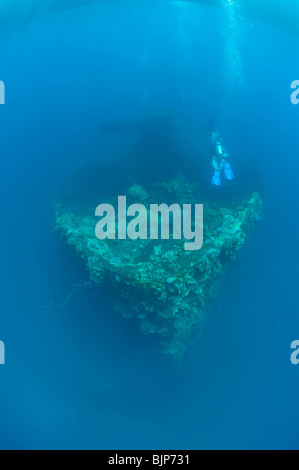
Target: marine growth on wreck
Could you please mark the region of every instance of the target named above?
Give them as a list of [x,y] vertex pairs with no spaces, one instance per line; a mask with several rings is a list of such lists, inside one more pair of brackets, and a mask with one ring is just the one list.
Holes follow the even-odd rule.
[[[159,182],[147,186],[136,182],[127,188],[126,195],[128,203],[141,202],[148,210],[151,203],[204,204],[203,243],[201,250],[185,251],[183,239],[155,240],[150,239],[98,240],[95,234],[95,227],[98,220],[95,216],[95,201],[59,201],[55,203],[56,219],[56,229],[72,251],[78,255],[86,267],[92,282],[99,285],[104,282],[111,287],[113,303],[116,311],[132,321],[137,321],[143,334],[156,336],[162,347],[162,351],[180,357],[189,345],[194,331],[205,316],[209,299],[215,294],[218,283],[225,272],[225,268],[235,256],[259,217],[262,209],[261,197],[257,192],[253,192],[250,197],[227,204],[216,201],[202,193],[199,188],[189,183],[185,177],[180,176],[167,181]],[[105,202],[117,205],[117,197]]]

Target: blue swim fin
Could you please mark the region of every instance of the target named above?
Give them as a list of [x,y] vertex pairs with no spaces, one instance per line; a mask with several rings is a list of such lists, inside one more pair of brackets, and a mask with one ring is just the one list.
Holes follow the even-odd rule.
[[215,170],[212,180],[212,184],[218,186],[222,185],[221,184],[220,175],[220,170]]
[[228,180],[232,180],[234,177],[234,175],[229,163],[230,162],[225,162],[225,168],[224,166],[225,172],[225,178]]

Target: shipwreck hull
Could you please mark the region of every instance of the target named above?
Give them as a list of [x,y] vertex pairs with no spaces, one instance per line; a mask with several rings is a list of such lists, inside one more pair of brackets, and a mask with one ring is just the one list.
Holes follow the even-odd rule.
[[185,251],[184,240],[98,240],[95,235],[97,219],[94,215],[95,207],[86,204],[86,211],[80,204],[80,212],[75,204],[59,202],[55,204],[57,230],[73,252],[78,254],[88,271],[91,281],[96,284],[107,283],[112,289],[114,306],[123,316],[139,323],[141,333],[158,337],[164,352],[178,356],[182,355],[190,342],[195,328],[205,316],[209,299],[215,294],[217,286],[223,275],[226,267],[241,247],[260,216],[262,209],[261,196],[256,192],[249,198],[230,207],[208,200],[198,200],[199,196],[187,182],[179,179],[155,185],[150,191],[137,185],[128,190],[128,199],[135,203],[138,193],[144,205],[160,200],[167,203],[204,203],[204,239],[202,249],[195,251]]

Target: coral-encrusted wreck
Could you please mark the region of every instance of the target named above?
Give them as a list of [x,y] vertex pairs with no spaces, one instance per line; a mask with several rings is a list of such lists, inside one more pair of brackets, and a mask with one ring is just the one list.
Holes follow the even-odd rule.
[[262,209],[262,202],[258,193],[254,193],[248,199],[228,207],[203,198],[183,179],[175,179],[169,182],[154,185],[149,189],[136,185],[127,190],[127,199],[129,203],[142,202],[146,207],[151,203],[204,204],[204,238],[203,247],[197,251],[184,251],[184,240],[98,240],[95,235],[97,219],[94,215],[97,202],[92,205],[81,206],[79,211],[77,204],[59,203],[55,205],[57,230],[72,249],[80,255],[88,269],[92,281],[97,284],[104,281],[110,284],[114,292],[113,298],[115,307],[123,316],[137,320],[143,333],[158,336],[164,352],[176,355],[181,355],[190,341],[192,330],[203,318],[206,303],[215,291],[215,287],[223,274],[225,267],[243,244],[247,235],[259,217]]

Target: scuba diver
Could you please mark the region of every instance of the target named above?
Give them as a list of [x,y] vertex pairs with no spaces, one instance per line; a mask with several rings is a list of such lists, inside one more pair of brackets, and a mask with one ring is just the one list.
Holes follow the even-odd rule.
[[219,137],[218,132],[213,132],[212,135],[213,146],[213,150],[212,165],[214,169],[214,174],[212,180],[212,184],[217,186],[221,186],[221,180],[220,176],[221,174],[221,170],[225,169],[224,170],[225,179],[231,180],[235,177],[228,161],[229,157],[224,148],[222,143],[222,139]]

